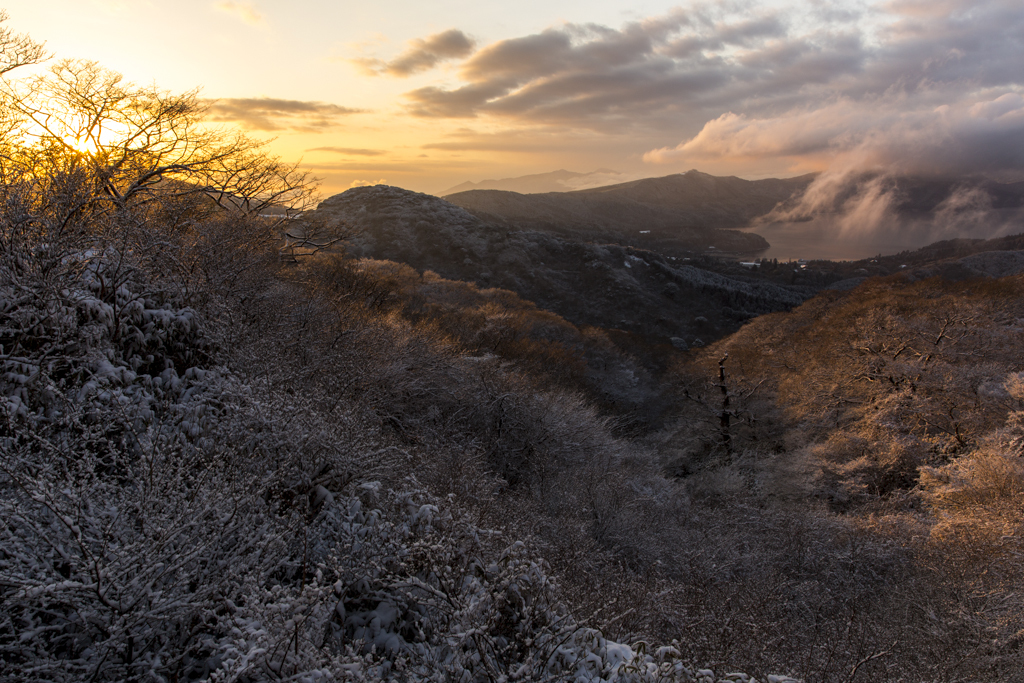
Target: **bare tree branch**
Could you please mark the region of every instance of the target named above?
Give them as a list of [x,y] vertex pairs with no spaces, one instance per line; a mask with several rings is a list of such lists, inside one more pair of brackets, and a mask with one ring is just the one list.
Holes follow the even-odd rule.
[[207,106],[198,99],[196,91],[177,94],[124,82],[123,77],[90,61],[62,60],[44,74],[20,81],[0,82],[0,98],[13,119],[0,159],[0,173],[8,184],[18,177],[29,183],[40,197],[64,197],[62,206],[50,205],[51,211],[64,211],[58,222],[76,221],[81,223],[126,211],[167,211],[172,204],[187,206],[193,220],[225,212],[254,216],[273,212],[285,220],[313,207],[318,181],[307,173],[267,153],[266,144],[238,134],[209,128],[203,123]]
[[[27,34],[16,34],[9,28],[0,26],[0,75],[5,74],[17,68],[45,61],[49,56],[45,51],[45,44],[34,41]],[[6,10],[0,9],[0,25],[9,19],[9,15]]]

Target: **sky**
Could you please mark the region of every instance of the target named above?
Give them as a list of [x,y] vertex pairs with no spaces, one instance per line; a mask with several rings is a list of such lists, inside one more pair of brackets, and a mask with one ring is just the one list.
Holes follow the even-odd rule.
[[837,179],[857,172],[982,174],[1000,180],[1024,180],[1024,3],[1019,0],[813,0],[785,2],[622,0],[374,0],[7,0],[8,27],[44,42],[56,58],[90,58],[138,83],[180,92],[197,88],[210,103],[209,120],[272,141],[271,149],[286,160],[299,161],[322,179],[324,196],[363,184],[384,183],[435,194],[460,183],[566,169],[583,173],[608,168],[623,180],[692,170],[747,178],[786,177],[814,171]]

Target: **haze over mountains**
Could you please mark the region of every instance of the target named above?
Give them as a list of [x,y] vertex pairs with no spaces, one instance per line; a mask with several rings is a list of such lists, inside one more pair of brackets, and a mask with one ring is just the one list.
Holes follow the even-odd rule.
[[601,169],[588,173],[579,173],[562,169],[552,172],[501,179],[489,179],[476,182],[465,182],[441,192],[438,196],[445,196],[456,193],[473,190],[499,190],[523,193],[563,192],[602,186],[622,181],[624,174],[610,169]]

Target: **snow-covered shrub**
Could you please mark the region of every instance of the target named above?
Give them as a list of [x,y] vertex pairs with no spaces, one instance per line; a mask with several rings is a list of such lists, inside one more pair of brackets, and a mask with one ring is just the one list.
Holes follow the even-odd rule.
[[[106,248],[71,251],[47,264],[0,253],[0,320],[4,347],[0,446],[0,680],[317,680],[325,678],[433,680],[696,680],[674,649],[648,652],[612,642],[574,621],[543,561],[522,543],[480,528],[454,507],[398,474],[414,457],[395,444],[323,375],[322,358],[332,370],[360,371],[359,381],[376,383],[377,400],[403,393],[390,407],[412,433],[429,433],[440,414],[427,409],[439,386],[459,386],[472,364],[433,350],[428,373],[409,378],[408,359],[424,364],[432,347],[403,325],[377,321],[360,343],[388,334],[381,366],[360,368],[345,356],[320,356],[325,320],[342,324],[335,311],[314,296],[286,311],[287,327],[269,342],[279,361],[237,372],[223,363],[246,357],[217,347],[237,336],[209,313],[226,310],[207,294],[205,310],[193,306],[194,292],[137,259],[135,252]],[[496,365],[492,380],[509,395],[464,418],[463,431],[497,419],[493,445],[534,452],[535,462],[521,471],[535,482],[537,464],[564,468],[603,444],[584,407],[554,396],[513,392]],[[289,290],[281,284],[252,296]],[[465,410],[458,400],[443,410]]]
[[[544,564],[524,546],[478,528],[419,489],[387,490],[374,482],[346,483],[334,492],[322,484],[282,490],[280,479],[295,481],[285,464],[208,444],[165,444],[139,433],[140,449],[112,446],[102,457],[73,448],[63,454],[46,440],[4,450],[0,486],[3,544],[0,563],[4,609],[0,617],[0,680],[237,680],[318,680],[321,676],[383,681],[399,675],[408,680],[600,680],[694,680],[674,649],[650,654],[608,641],[598,632],[578,626],[561,602]],[[246,412],[245,401],[235,392],[220,420],[232,422],[231,411]]]

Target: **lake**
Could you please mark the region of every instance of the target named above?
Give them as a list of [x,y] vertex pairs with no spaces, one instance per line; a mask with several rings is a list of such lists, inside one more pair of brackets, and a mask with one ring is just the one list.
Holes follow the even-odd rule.
[[1019,209],[985,211],[955,220],[894,220],[854,233],[842,231],[835,217],[825,217],[803,222],[773,223],[742,229],[763,236],[772,246],[755,257],[786,261],[803,259],[858,260],[880,255],[891,255],[906,250],[915,250],[941,240],[963,237],[987,239],[1021,232],[1024,227],[1024,215]]

